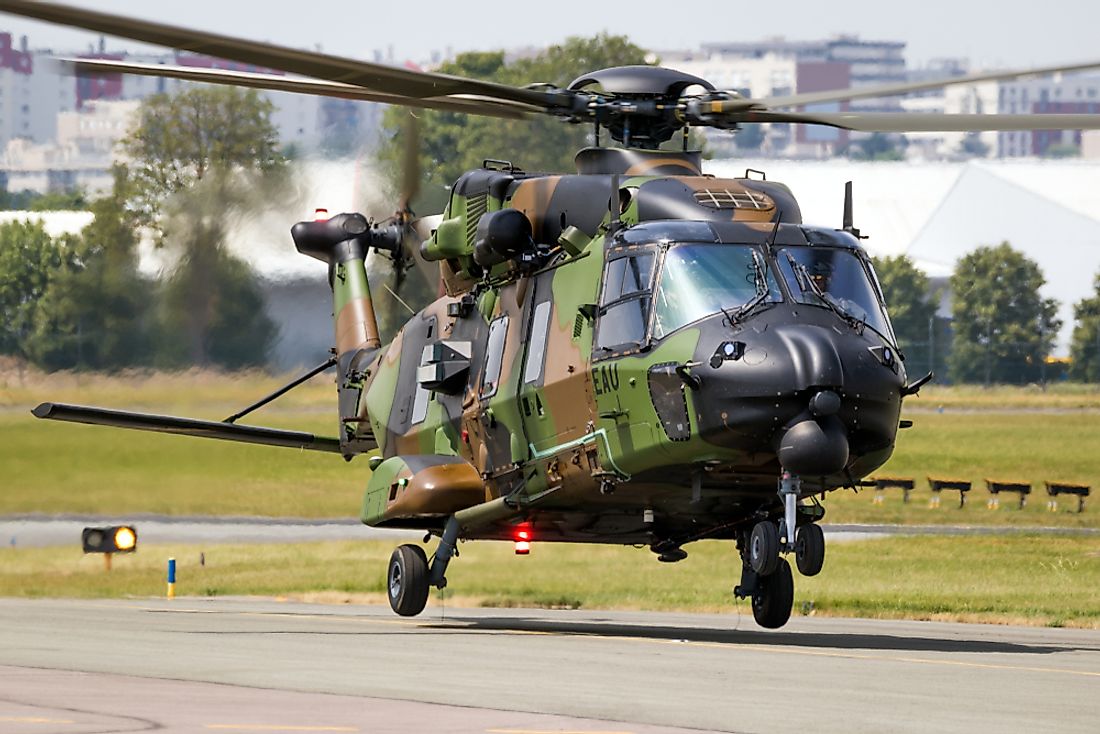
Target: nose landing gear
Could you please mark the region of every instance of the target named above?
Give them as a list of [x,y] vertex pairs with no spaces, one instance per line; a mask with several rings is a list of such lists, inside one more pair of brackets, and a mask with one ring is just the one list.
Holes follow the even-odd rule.
[[793,552],[798,569],[805,577],[820,573],[824,562],[825,544],[821,527],[813,522],[821,516],[803,516],[803,525],[798,525],[799,506],[798,501],[801,490],[801,479],[785,471],[780,478],[778,493],[783,502],[783,518],[777,521],[769,519],[758,522],[746,539],[739,543],[743,563],[741,583],[733,590],[737,598],[751,597],[754,620],[763,627],[773,629],[783,626],[789,619],[793,604],[793,577],[790,565],[781,555]]

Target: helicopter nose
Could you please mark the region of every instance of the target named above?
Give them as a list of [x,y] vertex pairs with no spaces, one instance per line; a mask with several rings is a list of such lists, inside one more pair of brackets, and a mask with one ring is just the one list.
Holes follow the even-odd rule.
[[836,334],[821,326],[794,324],[777,328],[776,333],[784,348],[780,350],[788,361],[791,375],[798,389],[807,389],[817,387],[843,388],[844,384],[844,370],[842,357],[838,349]]

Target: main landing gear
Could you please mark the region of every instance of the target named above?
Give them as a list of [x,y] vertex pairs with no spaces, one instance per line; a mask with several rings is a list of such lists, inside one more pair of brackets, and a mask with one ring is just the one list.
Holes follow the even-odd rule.
[[743,564],[741,582],[733,592],[739,598],[751,597],[754,620],[763,627],[773,629],[781,627],[789,620],[793,605],[794,587],[790,563],[781,555],[793,552],[798,569],[804,576],[814,576],[820,572],[824,563],[825,547],[824,537],[821,527],[815,523],[816,517],[806,518],[800,527],[798,522],[801,479],[784,471],[779,483],[779,493],[784,505],[784,516],[778,521],[764,520],[756,524],[746,538],[739,542]]
[[416,616],[425,608],[431,587],[442,589],[447,585],[445,574],[450,561],[457,553],[456,546],[460,529],[460,523],[452,516],[445,527],[430,567],[424,550],[420,546],[408,544],[401,545],[392,553],[387,570],[387,594],[392,611],[402,616]]

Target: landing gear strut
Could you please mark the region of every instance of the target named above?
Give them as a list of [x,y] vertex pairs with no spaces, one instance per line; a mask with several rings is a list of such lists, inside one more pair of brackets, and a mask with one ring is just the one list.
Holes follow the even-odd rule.
[[425,609],[431,586],[442,589],[447,585],[445,574],[451,558],[456,555],[456,545],[460,528],[458,521],[452,516],[445,527],[430,567],[424,550],[419,546],[407,544],[398,547],[391,556],[387,572],[387,591],[391,609],[400,616],[416,616]]
[[778,522],[768,519],[758,522],[740,545],[743,565],[741,582],[733,592],[739,598],[751,597],[754,618],[762,627],[774,629],[783,626],[789,619],[793,604],[793,579],[790,563],[780,555],[794,552],[799,571],[806,576],[813,576],[820,572],[824,561],[825,545],[823,531],[814,521],[821,514],[813,515],[799,527],[798,522],[801,479],[784,470],[779,481],[778,493],[783,505],[783,516]]

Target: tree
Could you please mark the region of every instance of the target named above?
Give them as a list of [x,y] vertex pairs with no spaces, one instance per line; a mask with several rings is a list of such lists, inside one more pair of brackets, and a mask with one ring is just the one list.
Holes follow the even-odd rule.
[[271,119],[272,104],[254,91],[226,88],[191,88],[175,96],[156,95],[142,102],[136,126],[122,144],[132,161],[127,205],[138,223],[153,228],[159,243],[172,249],[179,262],[168,277],[160,315],[164,336],[159,341],[162,362],[178,366],[186,361],[199,365],[218,364],[228,367],[264,364],[276,330],[263,311],[259,286],[247,268],[223,249],[228,224],[233,215],[261,202],[269,201],[285,181],[286,166]]
[[63,248],[51,238],[40,223],[14,221],[0,225],[0,354],[26,357],[26,338],[33,328],[40,302],[47,289],[54,272],[61,267],[64,254]]
[[1090,382],[1100,382],[1100,272],[1094,280],[1094,295],[1083,299],[1073,306],[1075,323],[1071,346],[1071,362],[1070,375],[1072,379]]
[[[486,158],[509,160],[527,170],[548,171],[569,171],[573,169],[573,156],[578,149],[592,144],[592,127],[588,125],[571,125],[543,116],[528,120],[505,120],[438,111],[417,111],[421,125],[421,165],[426,181],[418,207],[426,211],[442,209],[446,201],[446,188],[465,171],[479,167]],[[645,51],[624,37],[602,34],[591,38],[573,37],[534,56],[506,64],[503,52],[478,52],[462,54],[440,68],[440,72],[516,85],[544,82],[563,87],[585,72],[606,67],[645,63]],[[390,133],[381,150],[381,157],[395,170],[400,163],[403,139],[400,130],[408,109],[390,108],[384,118],[384,127]]]
[[958,382],[1021,383],[1042,379],[1046,360],[1062,323],[1056,317],[1057,303],[1052,299],[1043,299],[1039,292],[1045,281],[1038,264],[1004,242],[995,247],[981,247],[959,260],[951,279],[955,338],[950,363],[953,378]]
[[112,193],[90,204],[94,219],[78,237],[68,238],[64,245],[67,256],[51,277],[36,311],[32,330],[26,340],[26,352],[35,364],[48,370],[77,368],[106,369],[145,363],[149,358],[147,340],[147,313],[153,297],[153,285],[138,273],[137,237],[131,217],[124,207],[128,184],[124,167],[116,166],[113,171],[115,180]]
[[901,136],[876,132],[867,137],[852,143],[849,147],[850,158],[860,160],[883,161],[904,160],[904,152],[908,145],[907,140]]
[[991,148],[982,140],[980,132],[974,131],[966,134],[961,141],[959,145],[959,152],[967,156],[972,157],[983,158],[988,157]]
[[937,364],[946,353],[946,339],[941,339],[942,326],[936,318],[937,296],[931,291],[927,276],[916,267],[907,255],[874,258],[873,263],[879,279],[899,348],[906,357],[909,368],[938,372]]

